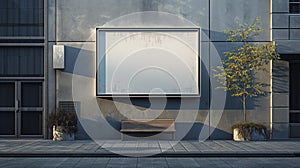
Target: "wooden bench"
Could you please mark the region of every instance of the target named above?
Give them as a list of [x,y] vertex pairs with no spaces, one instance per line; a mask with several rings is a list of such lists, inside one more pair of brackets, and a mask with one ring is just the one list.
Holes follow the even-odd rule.
[[148,121],[146,120],[122,120],[121,123],[121,128],[120,132],[122,133],[122,140],[124,139],[123,134],[126,133],[171,133],[172,135],[172,140],[174,140],[174,132],[176,131],[175,129],[174,120],[172,119],[155,119],[153,120]]

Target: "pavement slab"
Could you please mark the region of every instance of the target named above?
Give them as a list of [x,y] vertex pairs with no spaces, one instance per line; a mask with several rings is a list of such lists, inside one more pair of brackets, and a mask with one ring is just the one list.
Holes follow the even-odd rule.
[[208,158],[197,158],[189,157],[181,158],[170,158],[166,157],[154,158],[102,158],[95,157],[91,158],[57,158],[53,157],[49,158],[19,158],[0,158],[0,166],[7,168],[134,168],[191,168],[299,168],[300,163],[300,159],[295,157],[293,158],[280,157],[276,158],[253,158],[249,157],[241,158],[216,157]]
[[140,156],[172,157],[212,157],[216,156],[223,157],[230,157],[237,156],[246,157],[248,156],[253,157],[257,156],[282,157],[300,157],[300,141],[261,141],[237,142],[229,140],[199,141],[161,141],[163,140],[155,141],[132,141],[110,140],[93,141],[89,140],[61,141],[44,140],[0,139],[0,157],[81,157],[103,157]]

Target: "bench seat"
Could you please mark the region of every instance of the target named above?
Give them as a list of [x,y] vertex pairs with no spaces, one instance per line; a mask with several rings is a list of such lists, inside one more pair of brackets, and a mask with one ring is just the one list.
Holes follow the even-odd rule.
[[[121,128],[120,132],[125,133],[161,133],[159,132],[168,133],[172,133],[172,139],[174,139],[174,133],[176,130],[175,131],[174,120],[172,119],[155,119],[153,120],[122,120],[121,123]],[[123,139],[123,133],[122,135],[122,141]]]

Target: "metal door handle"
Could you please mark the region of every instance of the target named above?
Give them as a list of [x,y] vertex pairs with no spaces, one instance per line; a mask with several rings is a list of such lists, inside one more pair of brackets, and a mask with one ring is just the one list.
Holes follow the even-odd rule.
[[19,112],[19,100],[16,100],[15,104],[15,108],[16,112]]

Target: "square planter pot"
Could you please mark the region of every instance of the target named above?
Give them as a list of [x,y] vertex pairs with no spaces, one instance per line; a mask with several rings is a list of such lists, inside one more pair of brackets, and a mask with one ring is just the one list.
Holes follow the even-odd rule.
[[233,128],[233,140],[236,141],[262,141],[266,140],[266,133],[264,129],[261,130],[261,131],[254,129],[252,129],[250,136],[244,137],[241,133],[240,135],[240,130],[239,128],[235,128],[234,130]]

